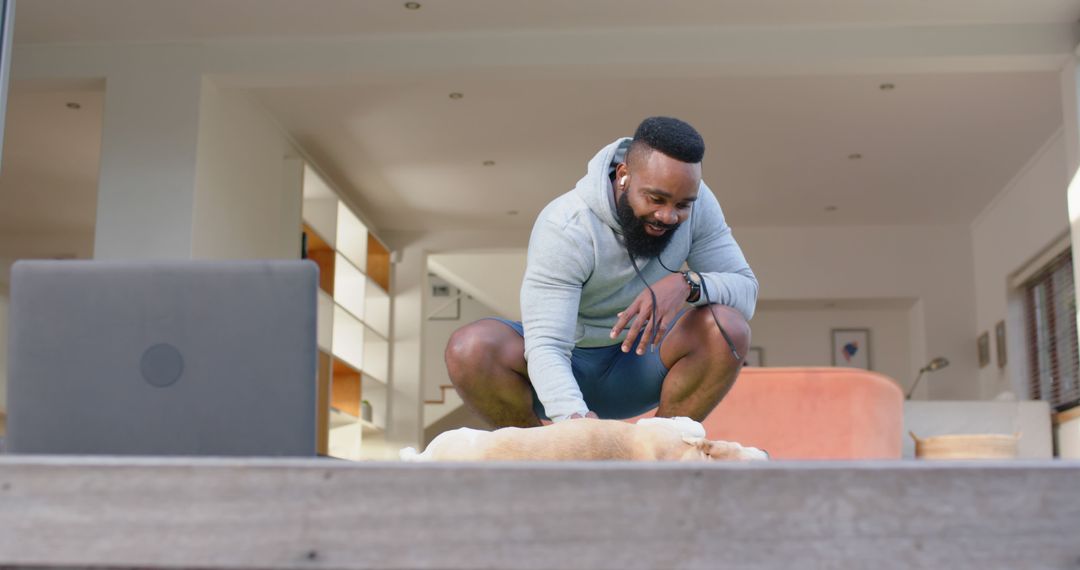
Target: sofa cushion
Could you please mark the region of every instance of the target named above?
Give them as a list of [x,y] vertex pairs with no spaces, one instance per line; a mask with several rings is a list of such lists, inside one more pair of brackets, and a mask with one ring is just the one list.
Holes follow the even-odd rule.
[[713,412],[702,422],[709,438],[736,442],[766,450],[773,459],[899,459],[901,455],[903,420],[903,394],[896,382],[883,374],[852,368],[748,367],[743,369],[734,386]]

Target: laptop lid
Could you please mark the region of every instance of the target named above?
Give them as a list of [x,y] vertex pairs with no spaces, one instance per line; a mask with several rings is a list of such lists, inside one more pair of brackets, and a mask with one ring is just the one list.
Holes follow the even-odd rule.
[[309,261],[18,261],[12,267],[9,321],[7,452],[12,453],[271,456],[315,456],[316,444],[316,311],[317,267]]

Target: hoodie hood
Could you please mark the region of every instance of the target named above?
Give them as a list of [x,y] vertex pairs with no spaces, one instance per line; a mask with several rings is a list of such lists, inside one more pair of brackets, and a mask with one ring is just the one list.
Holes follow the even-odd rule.
[[578,181],[573,191],[588,207],[601,220],[618,234],[622,235],[622,229],[616,217],[616,206],[610,177],[613,165],[623,162],[632,139],[627,136],[616,140],[603,148],[589,161],[586,175]]

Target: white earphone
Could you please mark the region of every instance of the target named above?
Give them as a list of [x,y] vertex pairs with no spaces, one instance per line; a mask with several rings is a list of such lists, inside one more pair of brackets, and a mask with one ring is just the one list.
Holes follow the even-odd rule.
[[624,189],[625,189],[628,178],[628,177],[629,176],[625,175],[620,179],[620,186]]

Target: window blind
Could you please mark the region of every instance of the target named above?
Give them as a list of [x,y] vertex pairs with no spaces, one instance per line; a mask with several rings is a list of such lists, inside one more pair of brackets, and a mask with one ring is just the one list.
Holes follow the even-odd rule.
[[1036,273],[1024,284],[1026,333],[1030,379],[1030,398],[1046,401],[1058,411],[1080,403],[1080,350],[1078,346],[1076,319],[1076,307],[1071,250],[1067,250],[1050,260],[1044,268]]

